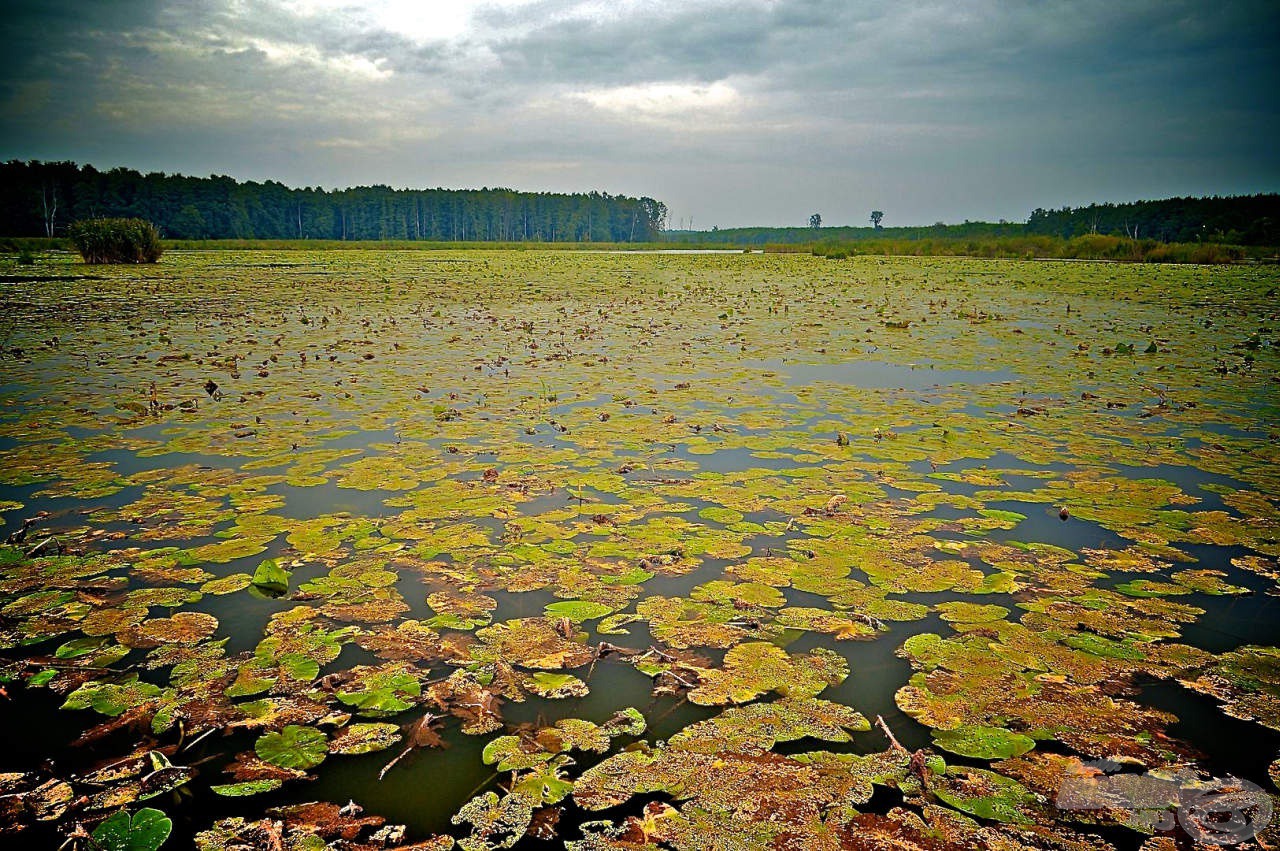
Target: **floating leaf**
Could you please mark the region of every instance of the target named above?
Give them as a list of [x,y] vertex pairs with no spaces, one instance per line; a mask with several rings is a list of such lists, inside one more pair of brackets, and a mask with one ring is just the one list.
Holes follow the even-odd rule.
[[82,709],[91,708],[104,715],[115,717],[152,700],[162,697],[165,693],[161,688],[150,683],[139,681],[135,675],[120,682],[112,683],[88,682],[78,688],[68,696],[62,708],[69,709]]
[[944,621],[962,624],[973,624],[1001,620],[1009,614],[1009,610],[1002,606],[988,604],[984,605],[964,602],[954,601],[940,604],[936,607]]
[[254,586],[266,593],[277,596],[287,593],[289,586],[289,572],[285,569],[274,559],[268,559],[261,562],[255,570],[252,576],[251,581]]
[[564,601],[548,604],[545,608],[546,616],[553,618],[566,617],[575,624],[603,617],[613,612],[613,607],[599,603],[579,600]]
[[493,625],[479,631],[477,635],[489,648],[490,657],[529,668],[542,669],[572,668],[587,663],[592,657],[591,650],[583,644],[565,637],[557,631],[554,622],[546,618],[524,618]]
[[776,701],[730,708],[710,720],[698,722],[685,728],[670,739],[669,744],[674,748],[711,754],[726,750],[736,752],[769,751],[779,742],[787,742],[809,737],[835,742],[846,742],[851,739],[847,731],[864,731],[870,729],[870,723],[860,713],[840,704],[808,697],[788,697]]
[[574,785],[572,781],[567,779],[562,770],[565,765],[571,764],[571,760],[564,756],[559,756],[516,776],[511,787],[511,793],[523,797],[533,806],[555,804],[561,802],[573,791]]
[[265,734],[256,741],[254,750],[259,757],[270,764],[284,768],[305,770],[316,766],[323,762],[328,752],[327,738],[323,733],[312,728],[296,725],[287,725],[282,730]]
[[213,634],[218,625],[217,619],[209,614],[200,612],[177,612],[172,617],[152,619],[122,633],[122,640],[127,644],[144,647],[162,644],[196,644]]
[[400,729],[398,725],[386,723],[358,723],[342,728],[328,743],[329,753],[345,755],[355,755],[384,750],[398,743],[402,738]]
[[772,690],[791,697],[812,697],[828,687],[843,682],[848,673],[848,665],[840,655],[820,647],[805,656],[792,657],[775,645],[765,642],[748,642],[734,647],[726,653],[723,668],[707,670],[701,684],[690,692],[689,701],[702,705],[713,705],[729,703],[744,703]]
[[231,784],[211,785],[210,789],[216,794],[226,797],[245,797],[273,791],[281,787],[284,782],[279,779],[272,778]]
[[172,821],[161,811],[149,808],[139,810],[131,816],[127,811],[121,810],[108,817],[92,833],[93,841],[105,851],[155,851],[163,845],[172,831]]
[[454,825],[471,824],[471,834],[457,842],[462,851],[491,851],[491,849],[510,848],[523,837],[533,817],[533,808],[526,797],[518,794],[510,793],[500,798],[494,792],[487,792],[466,803],[451,819]]
[[953,730],[937,730],[933,732],[934,741],[939,747],[952,753],[971,758],[993,760],[1018,756],[1034,748],[1035,742],[1029,737],[997,727],[967,726]]
[[358,710],[364,715],[377,716],[397,713],[412,707],[421,693],[421,683],[417,675],[407,665],[394,664],[376,668],[357,667],[351,671],[355,681],[336,695],[341,702]]
[[205,594],[221,595],[233,593],[248,587],[252,584],[252,577],[243,573],[234,573],[223,577],[209,580],[201,585],[200,591]]
[[539,671],[530,675],[527,681],[527,685],[530,690],[542,697],[556,699],[562,699],[572,697],[585,697],[589,692],[586,683],[576,677],[566,674],[557,674],[543,671]]
[[73,659],[99,652],[108,640],[104,637],[85,637],[64,643],[55,652],[55,656],[60,659]]
[[944,802],[970,815],[1002,822],[1030,825],[1033,821],[1027,809],[1038,802],[1037,797],[1018,782],[991,771],[960,766],[950,766],[945,774],[937,778],[930,788],[934,795]]

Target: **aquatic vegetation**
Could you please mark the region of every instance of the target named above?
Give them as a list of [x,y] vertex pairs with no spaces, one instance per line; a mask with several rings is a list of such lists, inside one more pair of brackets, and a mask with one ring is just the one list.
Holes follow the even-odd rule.
[[144,808],[131,815],[126,811],[118,811],[99,824],[92,834],[93,842],[106,851],[154,851],[164,844],[172,829],[172,822],[160,811],[150,808]]
[[1196,268],[865,258],[830,265],[808,256],[350,252],[171,253],[155,266],[108,268],[90,282],[50,262],[52,280],[0,285],[25,307],[0,349],[0,685],[18,724],[60,719],[0,762],[0,829],[60,842],[82,831],[107,847],[144,848],[164,831],[203,848],[506,848],[550,840],[574,849],[757,847],[1103,848],[1118,835],[1183,841],[1186,801],[1069,810],[1054,802],[1072,778],[1114,776],[1115,794],[1137,796],[1147,774],[1206,788],[1211,764],[1271,790],[1277,766],[1239,758],[1204,716],[1248,726],[1274,760],[1279,727],[1280,353],[1274,267]]

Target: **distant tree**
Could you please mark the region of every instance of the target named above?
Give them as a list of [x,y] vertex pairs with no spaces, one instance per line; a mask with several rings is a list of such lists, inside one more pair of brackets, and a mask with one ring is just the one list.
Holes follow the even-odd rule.
[[875,229],[880,229],[884,213],[878,210],[873,210],[870,215],[870,220]]
[[813,213],[809,219],[809,227],[816,230],[822,227],[822,216],[818,213]]

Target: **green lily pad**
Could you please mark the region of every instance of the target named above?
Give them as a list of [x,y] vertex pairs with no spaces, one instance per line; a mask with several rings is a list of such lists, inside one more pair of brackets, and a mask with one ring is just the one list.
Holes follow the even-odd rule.
[[265,593],[275,596],[280,596],[288,592],[289,584],[289,571],[279,565],[275,559],[268,559],[261,562],[255,570],[251,579],[252,585]]
[[275,778],[264,779],[228,784],[211,785],[210,789],[216,794],[226,797],[246,797],[276,790],[283,785],[283,781]]
[[337,697],[341,702],[356,709],[365,715],[378,716],[394,714],[411,708],[422,692],[420,681],[407,665],[389,665],[378,668],[358,668],[352,670],[356,677],[352,685],[337,692]]
[[122,809],[107,818],[92,833],[93,841],[104,851],[155,851],[163,845],[172,831],[172,821],[161,811],[145,807],[132,815]]
[[312,728],[298,725],[287,725],[281,731],[268,733],[259,738],[255,743],[255,752],[264,761],[282,768],[307,770],[323,762],[328,752],[327,737],[321,732]]
[[69,709],[80,709],[91,708],[107,716],[116,717],[128,710],[154,699],[159,698],[164,694],[164,690],[150,683],[140,681],[134,676],[117,683],[89,682],[79,687],[66,698],[62,708]]
[[1031,738],[1002,728],[973,726],[968,726],[952,730],[933,730],[933,738],[938,747],[955,754],[972,758],[989,760],[1004,759],[1023,754],[1035,747],[1035,742]]
[[572,600],[548,604],[545,608],[546,615],[553,618],[566,617],[574,623],[578,623],[603,617],[612,613],[614,608],[604,604],[579,600]]
[[574,676],[567,674],[560,674],[543,671],[537,671],[530,675],[527,683],[530,690],[542,697],[556,699],[562,699],[572,697],[583,697],[587,695],[589,690],[585,682]]
[[55,656],[60,659],[73,659],[92,654],[100,650],[107,641],[106,637],[86,637],[66,642],[55,651]]
[[1030,824],[1035,821],[1028,813],[1028,809],[1038,803],[1037,796],[1016,781],[991,771],[960,766],[949,766],[946,773],[936,778],[930,789],[941,801],[973,816],[1012,824]]

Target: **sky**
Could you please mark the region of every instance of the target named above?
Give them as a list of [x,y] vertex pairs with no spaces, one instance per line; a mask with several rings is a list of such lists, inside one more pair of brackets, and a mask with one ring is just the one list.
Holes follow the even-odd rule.
[[871,209],[883,210],[885,226],[985,220],[1024,221],[1033,208],[1176,196],[1280,192],[1280,12],[1275,0],[972,0],[936,2],[905,0],[505,0],[469,3],[438,0],[5,0],[0,27],[0,159],[73,160],[98,166],[278,181],[293,186],[495,187],[649,195],[669,205],[671,227],[804,226],[816,211],[827,225],[865,225]]

